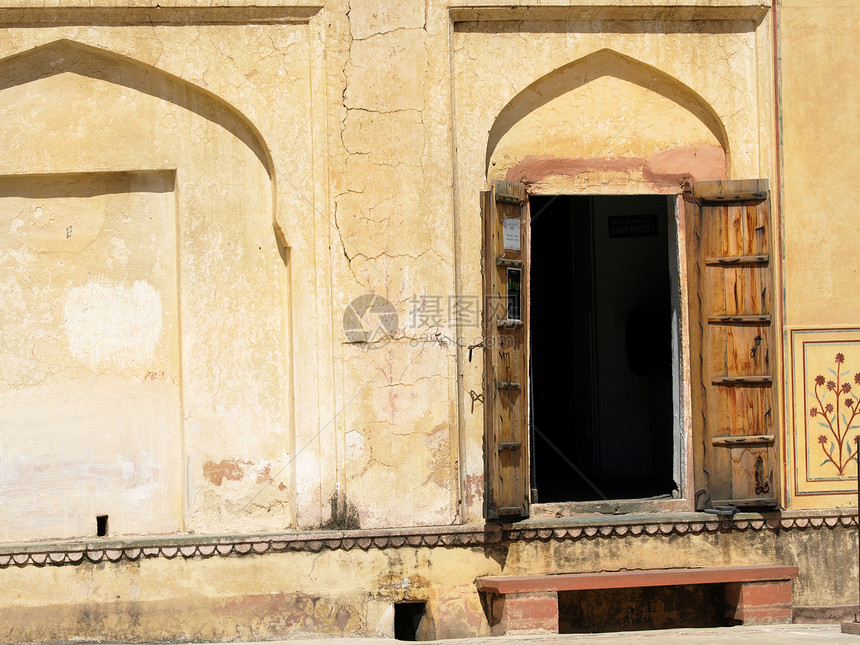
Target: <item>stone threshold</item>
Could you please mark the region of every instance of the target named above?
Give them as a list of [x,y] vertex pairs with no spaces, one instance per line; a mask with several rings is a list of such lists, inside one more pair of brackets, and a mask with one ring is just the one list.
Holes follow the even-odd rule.
[[844,621],[854,621],[860,611],[860,607],[856,603],[851,605],[813,606],[805,606],[793,605],[793,622],[797,624],[838,624]]
[[240,557],[292,551],[306,551],[438,547],[471,547],[521,541],[571,540],[664,535],[677,535],[739,531],[788,530],[846,527],[857,525],[857,509],[846,508],[816,511],[792,511],[761,513],[738,513],[733,517],[721,517],[705,513],[647,513],[613,516],[595,515],[531,519],[508,524],[480,523],[446,526],[376,529],[287,531],[274,533],[208,535],[178,534],[0,544],[0,568],[50,565],[57,566],[159,557],[170,559],[177,558]]

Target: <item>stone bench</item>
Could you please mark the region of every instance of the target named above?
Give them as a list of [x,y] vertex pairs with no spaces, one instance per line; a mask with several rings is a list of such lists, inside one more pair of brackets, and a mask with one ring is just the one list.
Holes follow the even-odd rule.
[[542,632],[558,633],[558,592],[571,591],[707,584],[724,584],[727,617],[745,624],[791,623],[792,617],[792,580],[798,577],[798,567],[778,565],[747,565],[674,569],[639,570],[591,573],[569,573],[514,576],[486,576],[477,579],[477,589],[485,595],[488,616],[493,635]]

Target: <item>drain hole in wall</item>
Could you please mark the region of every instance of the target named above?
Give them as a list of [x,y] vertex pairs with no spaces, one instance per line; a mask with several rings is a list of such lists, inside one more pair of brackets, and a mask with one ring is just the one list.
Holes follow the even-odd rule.
[[396,602],[394,605],[394,635],[396,640],[413,641],[418,640],[418,632],[426,611],[426,602],[410,601]]
[[107,536],[108,526],[108,515],[100,515],[96,517],[97,527],[97,537],[103,537]]

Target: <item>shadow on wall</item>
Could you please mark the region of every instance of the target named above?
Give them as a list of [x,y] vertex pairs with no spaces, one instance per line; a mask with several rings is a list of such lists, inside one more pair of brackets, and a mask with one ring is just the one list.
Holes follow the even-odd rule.
[[503,136],[516,124],[527,115],[567,93],[603,76],[612,76],[656,93],[674,102],[697,117],[710,131],[725,152],[727,159],[729,154],[729,140],[722,121],[713,109],[700,95],[680,81],[652,66],[608,49],[604,49],[588,55],[558,69],[537,80],[519,93],[503,108],[490,130],[484,169],[489,172],[492,155]]
[[273,166],[270,154],[259,132],[240,112],[215,95],[180,78],[148,65],[103,50],[67,40],[59,40],[0,60],[0,91],[40,79],[67,72],[120,85],[175,104],[219,125],[243,142],[258,158],[271,179],[273,176]]
[[86,198],[108,194],[126,194],[133,182],[134,190],[139,192],[160,193],[172,193],[175,188],[175,173],[169,170],[155,170],[151,171],[117,171],[51,174],[41,175],[0,175],[0,198],[13,196],[34,199],[69,198]]

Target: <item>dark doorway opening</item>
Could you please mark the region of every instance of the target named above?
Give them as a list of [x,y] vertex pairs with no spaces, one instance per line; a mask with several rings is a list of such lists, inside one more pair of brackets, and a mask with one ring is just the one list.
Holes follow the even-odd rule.
[[426,612],[426,602],[420,601],[404,601],[394,603],[394,633],[396,640],[414,641],[418,640],[418,635],[421,624]]
[[673,374],[677,374],[673,310],[677,312],[677,258],[674,218],[670,218],[670,200],[664,196],[537,196],[530,199],[531,224],[530,331],[531,345],[532,487],[538,503],[670,496],[674,488],[676,441]]
[[559,613],[559,633],[592,633],[689,628],[727,627],[733,623],[726,615],[725,585],[720,584],[694,585],[562,592],[558,593]]

